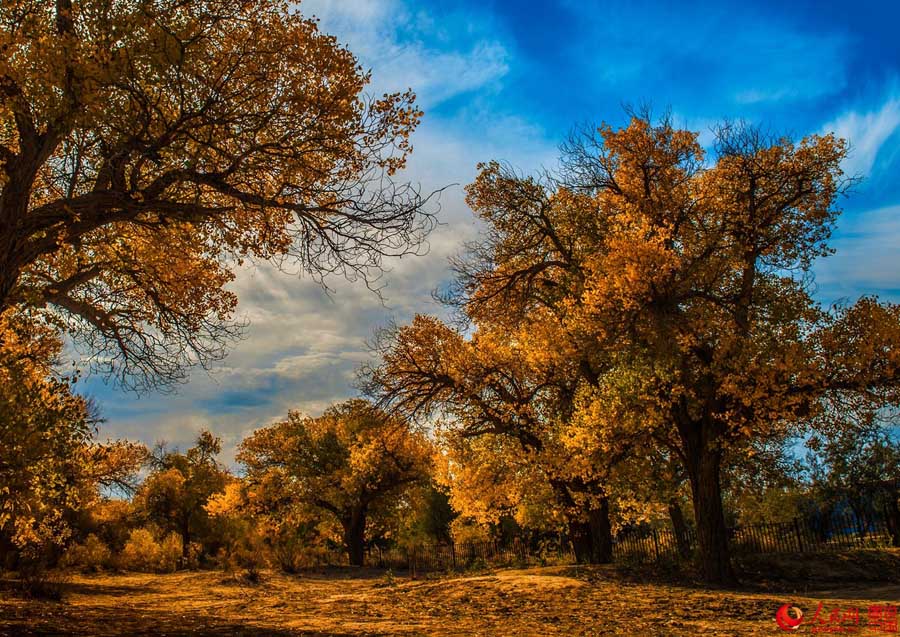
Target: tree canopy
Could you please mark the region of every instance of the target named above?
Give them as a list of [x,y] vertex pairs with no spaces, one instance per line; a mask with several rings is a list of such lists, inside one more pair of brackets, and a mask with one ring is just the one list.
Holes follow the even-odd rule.
[[275,0],[56,0],[16,0],[0,6],[0,232],[0,308],[39,308],[78,340],[99,371],[117,376],[124,386],[142,388],[182,379],[185,366],[217,359],[240,328],[231,320],[237,299],[226,287],[241,260],[248,258],[295,264],[318,281],[333,273],[373,280],[386,256],[417,252],[433,220],[415,187],[392,180],[411,150],[409,139],[421,116],[410,91],[370,98],[364,92],[369,79],[351,52],[288,4]]

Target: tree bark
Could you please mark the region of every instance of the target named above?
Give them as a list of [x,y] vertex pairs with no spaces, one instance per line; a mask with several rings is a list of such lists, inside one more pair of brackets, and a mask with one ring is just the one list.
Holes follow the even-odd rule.
[[730,560],[728,533],[725,522],[720,480],[720,454],[716,452],[708,452],[698,457],[696,472],[691,472],[691,483],[698,534],[699,556],[699,565],[704,579],[711,584],[733,585],[737,582]]
[[575,556],[576,562],[580,564],[591,562],[592,556],[589,527],[587,522],[573,519],[568,521],[568,532]]
[[342,521],[344,533],[344,543],[347,551],[350,564],[354,566],[364,566],[366,512],[364,508],[354,508],[346,515]]
[[609,499],[605,497],[600,500],[599,506],[589,509],[584,518],[573,519],[568,522],[569,532],[577,563],[603,564],[612,562],[613,552],[611,525],[609,517]]
[[684,559],[690,558],[691,548],[687,525],[680,505],[676,498],[672,497],[668,503],[668,510],[679,554]]
[[190,514],[182,518],[181,525],[182,551],[182,558],[186,568],[188,563],[190,552],[191,539],[190,524]]
[[698,564],[703,578],[708,584],[731,586],[738,582],[730,561],[728,530],[725,523],[720,476],[722,454],[714,424],[708,422],[695,422],[680,423],[679,430],[682,440],[687,470],[692,492],[698,543]]
[[11,297],[21,273],[21,255],[23,251],[22,240],[14,230],[19,219],[23,218],[27,210],[28,193],[24,191],[11,179],[3,188],[0,197],[0,226],[4,227],[0,235],[0,282],[0,313],[12,306]]
[[600,501],[599,507],[590,512],[591,536],[593,540],[594,546],[595,563],[602,564],[611,563],[613,560],[613,542],[611,525],[609,511],[609,502],[608,498],[604,496]]

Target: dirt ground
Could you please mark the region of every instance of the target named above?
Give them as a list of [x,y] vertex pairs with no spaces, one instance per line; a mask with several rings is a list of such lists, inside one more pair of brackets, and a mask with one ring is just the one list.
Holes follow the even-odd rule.
[[290,635],[515,635],[519,637],[545,635],[782,635],[775,622],[775,611],[786,602],[802,608],[807,620],[794,634],[813,634],[813,612],[822,601],[822,619],[835,610],[860,609],[859,635],[886,635],[891,633],[866,627],[866,611],[871,605],[900,605],[900,585],[879,583],[842,585],[838,590],[716,591],[656,582],[641,582],[605,568],[539,567],[471,575],[413,579],[376,572],[318,574],[293,576],[267,572],[259,585],[243,585],[219,572],[189,572],[170,574],[71,575],[62,602],[32,601],[0,589],[0,635],[80,635],[85,636],[220,635],[280,637]]

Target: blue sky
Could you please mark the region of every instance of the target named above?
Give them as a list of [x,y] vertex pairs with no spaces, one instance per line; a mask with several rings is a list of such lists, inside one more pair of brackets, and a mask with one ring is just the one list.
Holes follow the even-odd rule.
[[[614,2],[559,0],[555,2],[383,0],[307,0],[299,9],[320,19],[322,29],[337,36],[373,71],[373,93],[413,87],[427,115],[413,140],[415,151],[405,176],[428,189],[471,181],[478,161],[501,158],[525,171],[553,165],[557,145],[574,125],[594,122],[625,123],[622,105],[648,103],[657,111],[671,110],[677,121],[709,138],[709,127],[723,118],[740,118],[797,136],[832,130],[849,139],[854,150],[844,169],[865,178],[847,200],[834,242],[839,253],[815,266],[820,299],[826,303],[870,292],[900,302],[900,39],[895,35],[900,13],[893,3],[763,2],[750,3]],[[223,436],[228,460],[241,437],[294,409],[316,415],[330,403],[351,396],[354,369],[368,357],[365,341],[378,324],[407,321],[415,312],[437,312],[429,292],[447,278],[446,259],[478,231],[456,185],[444,194],[440,216],[444,224],[432,237],[429,256],[395,263],[386,278],[386,306],[362,286],[332,280],[330,298],[312,282],[267,268],[241,270],[233,286],[240,299],[239,316],[250,320],[247,336],[211,375],[199,370],[175,394],[135,396],[118,391],[95,378],[86,383],[108,419],[100,434],[186,445],[202,426]]]

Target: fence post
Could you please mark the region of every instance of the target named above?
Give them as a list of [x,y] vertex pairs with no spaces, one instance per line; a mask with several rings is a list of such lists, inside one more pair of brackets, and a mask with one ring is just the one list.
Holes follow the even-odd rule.
[[804,552],[804,548],[802,540],[802,536],[800,526],[799,518],[795,517],[793,520],[794,528],[797,540],[799,552]]
[[653,529],[653,537],[655,553],[657,563],[660,559],[660,553],[659,544],[658,533],[657,529]]

